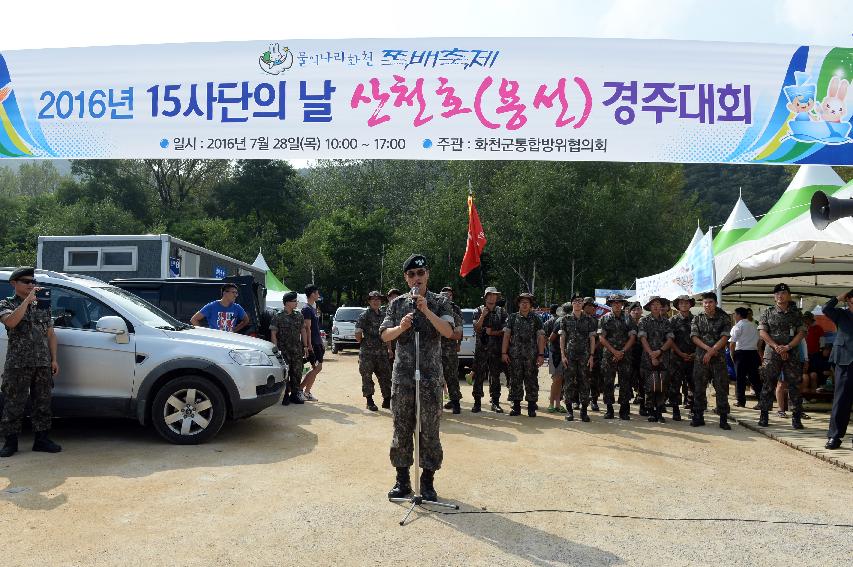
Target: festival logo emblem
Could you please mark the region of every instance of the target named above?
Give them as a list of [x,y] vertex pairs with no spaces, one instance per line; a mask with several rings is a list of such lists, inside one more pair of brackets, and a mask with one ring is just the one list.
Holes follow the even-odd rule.
[[811,82],[808,74],[801,72],[795,72],[795,84],[784,88],[785,95],[789,101],[786,107],[795,116],[788,123],[791,138],[801,142],[835,145],[853,142],[848,136],[851,129],[851,123],[841,121],[846,112],[846,98],[849,85],[848,81],[837,76],[831,77],[825,94],[818,104],[817,97],[817,85]]
[[293,63],[293,55],[288,47],[281,48],[280,44],[276,43],[270,45],[268,50],[263,53],[259,58],[259,65],[262,70],[268,74],[277,75],[292,67]]
[[[42,145],[49,154],[50,150],[45,142],[41,144],[37,143],[34,136],[27,127],[15,96],[14,88],[9,71],[4,58],[0,54],[0,158],[7,157],[24,157],[33,156]],[[41,139],[41,133],[38,129],[35,133]]]

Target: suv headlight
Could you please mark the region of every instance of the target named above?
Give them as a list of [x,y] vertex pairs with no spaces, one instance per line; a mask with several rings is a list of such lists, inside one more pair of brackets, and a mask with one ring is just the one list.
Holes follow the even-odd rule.
[[231,350],[229,354],[236,364],[243,366],[273,366],[268,356],[263,352],[256,350]]

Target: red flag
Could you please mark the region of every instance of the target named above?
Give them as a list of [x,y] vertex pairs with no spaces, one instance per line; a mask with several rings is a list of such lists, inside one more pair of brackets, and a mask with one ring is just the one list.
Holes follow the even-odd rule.
[[469,220],[466,251],[460,269],[460,274],[463,278],[480,265],[480,256],[487,242],[479,217],[478,213],[473,201],[473,196],[469,194],[468,199]]

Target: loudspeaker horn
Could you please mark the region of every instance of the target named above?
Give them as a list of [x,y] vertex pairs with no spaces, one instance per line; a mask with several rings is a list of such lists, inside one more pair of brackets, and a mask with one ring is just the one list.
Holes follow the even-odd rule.
[[842,218],[853,216],[853,199],[842,199],[831,197],[822,191],[818,191],[813,194],[811,201],[810,208],[811,219],[815,227],[819,230],[823,230],[831,223]]

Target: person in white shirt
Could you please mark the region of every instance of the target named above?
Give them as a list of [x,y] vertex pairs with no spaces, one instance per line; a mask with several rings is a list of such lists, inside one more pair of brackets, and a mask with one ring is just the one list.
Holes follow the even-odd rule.
[[759,335],[756,325],[748,319],[748,310],[743,307],[737,307],[734,312],[736,322],[731,331],[730,342],[730,351],[733,355],[736,375],[736,407],[746,407],[746,384],[749,383],[755,393],[759,393],[762,387],[759,370],[761,360],[757,348],[759,339]]

